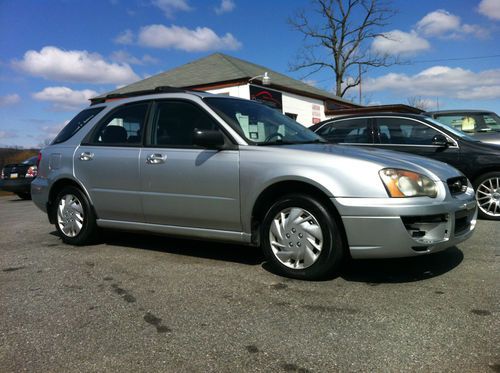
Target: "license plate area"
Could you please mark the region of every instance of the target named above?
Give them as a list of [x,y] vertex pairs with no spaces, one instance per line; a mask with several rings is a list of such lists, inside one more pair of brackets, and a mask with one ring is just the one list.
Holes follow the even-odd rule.
[[18,173],[11,173],[10,176],[11,179],[15,179],[18,178]]

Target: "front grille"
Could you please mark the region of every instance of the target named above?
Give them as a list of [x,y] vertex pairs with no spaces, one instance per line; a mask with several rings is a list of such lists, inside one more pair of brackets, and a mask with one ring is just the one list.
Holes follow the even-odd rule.
[[468,182],[467,178],[464,176],[459,176],[461,177],[456,177],[448,179],[447,182],[448,187],[452,195],[463,193],[467,190]]

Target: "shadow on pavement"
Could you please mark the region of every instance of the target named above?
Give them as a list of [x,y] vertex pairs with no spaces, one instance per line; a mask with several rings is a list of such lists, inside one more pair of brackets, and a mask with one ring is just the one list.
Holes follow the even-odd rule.
[[108,231],[101,234],[100,241],[108,245],[130,247],[139,249],[163,252],[173,254],[219,260],[251,265],[257,265],[263,262],[264,258],[260,249],[254,247],[206,241],[189,240],[148,234],[139,234],[124,232],[112,231]]
[[352,260],[345,264],[344,268],[340,276],[347,281],[362,282],[368,283],[374,285],[385,283],[402,283],[419,281],[439,276],[452,270],[462,262],[464,257],[462,251],[456,247],[452,247],[442,252],[417,257],[390,259]]

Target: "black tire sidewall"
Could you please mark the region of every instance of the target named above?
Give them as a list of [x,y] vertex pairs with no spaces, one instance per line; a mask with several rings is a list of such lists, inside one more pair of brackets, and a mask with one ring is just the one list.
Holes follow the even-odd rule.
[[[285,276],[305,280],[319,280],[330,275],[337,270],[344,256],[344,246],[343,239],[336,221],[334,217],[319,201],[312,197],[305,195],[291,194],[281,198],[272,205],[268,210],[263,220],[261,232],[262,249],[267,260],[278,273]],[[292,269],[282,264],[273,253],[269,239],[269,232],[271,224],[275,216],[281,211],[291,207],[298,207],[306,210],[314,216],[318,222],[322,230],[323,236],[323,247],[320,256],[314,264],[309,267],[302,269]]]
[[[486,180],[494,177],[496,178],[500,178],[500,172],[491,172],[484,174],[479,177],[475,180],[473,185],[474,187],[475,195],[477,201],[477,194],[476,193],[479,186],[481,184]],[[482,211],[480,207],[479,206],[479,201],[476,202],[478,202],[478,214],[480,218],[488,220],[492,220],[499,221],[500,219],[500,215],[499,217],[495,217],[488,215]]]
[[[58,232],[64,242],[75,246],[83,245],[90,242],[94,235],[96,230],[95,216],[88,199],[84,193],[78,188],[71,186],[66,186],[57,195],[54,206],[54,211],[55,225]],[[84,218],[81,230],[75,237],[69,237],[64,234],[60,228],[58,223],[57,212],[58,206],[61,199],[68,194],[71,194],[77,197],[81,204],[84,214]]]

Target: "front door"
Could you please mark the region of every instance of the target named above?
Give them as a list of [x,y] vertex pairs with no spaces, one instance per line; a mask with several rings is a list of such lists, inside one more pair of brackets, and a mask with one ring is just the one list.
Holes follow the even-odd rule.
[[147,142],[148,146],[143,149],[140,158],[140,168],[143,194],[142,201],[146,222],[155,224],[235,231],[241,231],[239,187],[239,150],[213,150],[203,149],[193,145],[192,136],[194,129],[207,130],[220,129],[218,123],[198,105],[190,101],[176,100],[166,100],[156,102]]
[[448,138],[449,137],[425,123],[412,119],[394,116],[395,117],[376,117],[376,121],[374,131],[375,136],[374,146],[380,148],[411,153],[431,158],[450,164],[460,169],[460,154],[458,146],[454,140],[450,139],[453,143],[446,147],[432,144],[436,135],[443,135]]

